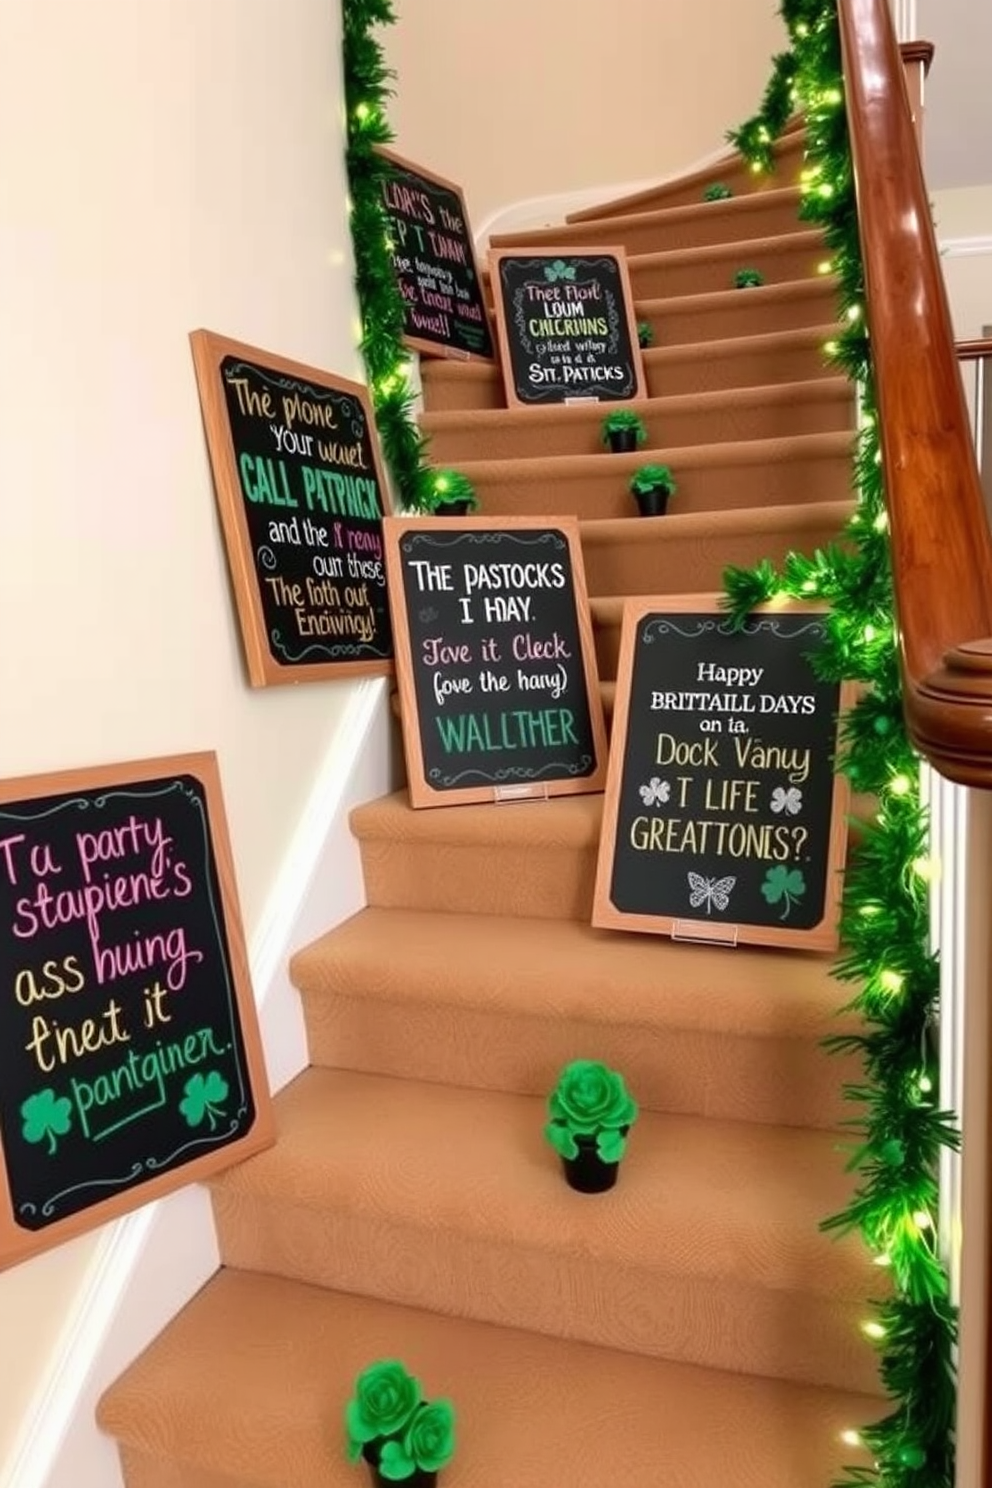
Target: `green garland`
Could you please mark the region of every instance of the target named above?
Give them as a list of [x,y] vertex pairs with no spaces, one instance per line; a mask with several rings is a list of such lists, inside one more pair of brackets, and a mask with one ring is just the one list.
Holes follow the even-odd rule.
[[351,202],[351,230],[355,267],[355,280],[362,325],[360,342],[380,440],[396,493],[403,506],[417,511],[427,506],[430,477],[425,456],[426,441],[417,428],[413,411],[416,396],[409,379],[410,358],[403,342],[404,306],[391,265],[388,221],[382,199],[383,164],[374,149],[393,140],[386,112],[391,76],[373,28],[395,22],[391,0],[343,0],[343,63],[347,134],[346,158]]
[[[849,1468],[840,1488],[953,1488],[956,1320],[937,1244],[937,1163],[941,1148],[958,1146],[955,1120],[937,1104],[937,1064],[929,1033],[938,997],[938,967],[928,948],[926,822],[920,801],[918,761],[906,737],[895,641],[888,538],[853,180],[845,114],[836,0],[780,0],[791,47],[776,58],[760,112],[730,136],[757,171],[774,168],[774,143],[797,110],[806,116],[803,218],[822,227],[830,254],[822,269],[838,277],[843,331],[826,351],[860,390],[863,414],[855,465],[857,509],[840,544],[809,556],[790,554],[779,573],[770,562],[726,573],[727,605],[740,622],[755,606],[780,596],[827,601],[830,608],[828,645],[816,663],[825,677],[866,683],[865,694],[844,725],[841,764],[855,791],[876,796],[880,807],[853,855],[846,877],[842,918],[843,953],[835,975],[857,987],[849,1006],[860,1012],[864,1031],[829,1039],[830,1048],[861,1053],[865,1080],[844,1093],[863,1108],[850,1125],[860,1138],[850,1161],[859,1182],[850,1207],[824,1224],[831,1232],[859,1231],[892,1281],[890,1300],[877,1306],[864,1331],[879,1349],[881,1375],[893,1407],[883,1420],[850,1436],[870,1448],[875,1466]],[[402,339],[403,305],[392,275],[376,145],[392,140],[386,113],[390,75],[372,30],[395,21],[391,0],[343,0],[343,48],[351,218],[364,358],[381,440],[400,501],[415,510],[429,506],[431,475],[414,417],[409,361]]]
[[865,1078],[844,1094],[863,1109],[848,1125],[859,1137],[849,1165],[859,1178],[851,1205],[823,1225],[835,1234],[858,1230],[891,1280],[891,1294],[864,1329],[879,1350],[881,1378],[892,1403],[886,1418],[845,1438],[868,1447],[875,1465],[847,1468],[843,1488],[871,1484],[886,1488],[953,1488],[956,1319],[938,1246],[937,1166],[941,1149],[959,1146],[954,1114],[939,1109],[937,1061],[930,1034],[939,994],[938,966],[928,947],[928,874],[926,817],[920,800],[919,765],[905,731],[894,625],[894,602],[870,346],[864,319],[865,291],[845,108],[836,0],[781,0],[792,49],[776,58],[760,112],[729,137],[758,171],[774,166],[773,143],[796,111],[805,115],[806,139],[801,217],[822,227],[830,256],[821,267],[839,279],[841,332],[825,351],[859,388],[863,414],[855,461],[856,510],[840,543],[810,557],[790,553],[779,572],[767,561],[750,570],[730,569],[725,576],[728,606],[740,623],[754,606],[781,596],[828,601],[828,645],[816,663],[823,677],[866,684],[865,694],[844,724],[840,765],[855,791],[877,798],[875,821],[864,830],[847,871],[842,914],[843,951],[834,974],[857,988],[848,1006],[861,1014],[862,1032],[828,1039],[828,1048],[861,1054]]

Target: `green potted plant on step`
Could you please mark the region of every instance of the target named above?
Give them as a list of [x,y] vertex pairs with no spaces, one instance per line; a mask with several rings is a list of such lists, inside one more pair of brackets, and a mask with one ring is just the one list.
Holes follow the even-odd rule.
[[462,516],[478,510],[479,505],[474,488],[468,478],[456,470],[443,469],[434,472],[426,491],[423,510],[425,514],[436,516]]
[[711,202],[725,200],[732,198],[733,192],[725,183],[717,181],[708,186],[705,190],[703,194],[704,201]]
[[638,1107],[626,1088],[622,1075],[597,1061],[576,1060],[564,1068],[548,1101],[549,1120],[545,1128],[546,1138],[561,1158],[565,1177],[570,1187],[582,1193],[603,1193],[615,1185],[628,1134],[638,1115]]
[[369,1365],[356,1379],[353,1396],[344,1411],[350,1461],[365,1460],[376,1488],[386,1488],[393,1484],[403,1484],[405,1488],[434,1488],[439,1470],[448,1464],[454,1453],[454,1411],[448,1400],[424,1401],[419,1383],[398,1360],[382,1360]]
[[741,268],[736,273],[734,279],[734,287],[741,289],[764,286],[765,280],[761,272],[753,268]]
[[639,348],[646,349],[652,346],[654,342],[654,333],[651,323],[647,321],[639,321],[637,324],[637,333]]
[[602,443],[612,452],[632,452],[646,441],[647,431],[645,424],[638,414],[629,409],[619,408],[607,414],[602,422],[601,429]]
[[637,501],[640,515],[650,517],[664,515],[666,511],[668,500],[677,490],[676,483],[669,467],[655,464],[647,464],[639,468],[634,474],[629,484],[629,489]]

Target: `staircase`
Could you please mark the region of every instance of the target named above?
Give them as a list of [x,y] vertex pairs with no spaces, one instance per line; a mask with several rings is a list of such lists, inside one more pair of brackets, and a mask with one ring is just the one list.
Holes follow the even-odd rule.
[[[368,1478],[343,1460],[342,1413],[355,1373],[377,1357],[401,1357],[433,1396],[450,1396],[457,1408],[460,1446],[441,1488],[824,1488],[858,1452],[839,1436],[883,1411],[872,1353],[859,1328],[878,1278],[857,1241],[824,1240],[817,1222],[844,1205],[848,1185],[837,1149],[841,1083],[858,1072],[818,1047],[842,998],[826,957],[748,949],[729,951],[592,931],[589,921],[602,798],[411,811],[403,791],[355,811],[369,907],[294,957],[292,972],[306,1008],[312,1066],[278,1097],[279,1144],[212,1184],[224,1268],[106,1394],[98,1415],[119,1441],[128,1488],[347,1488]],[[596,406],[507,411],[495,369],[431,360],[421,367],[433,460],[469,474],[487,513],[579,514],[604,698],[611,703],[623,595],[717,590],[724,568],[830,542],[850,512],[851,390],[825,367],[820,348],[834,331],[834,291],[819,238],[796,220],[802,136],[795,130],[780,143],[775,179],[758,182],[737,161],[500,245],[626,243],[639,320],[652,322],[657,348],[646,352],[648,448],[633,458],[602,453]],[[621,1068],[643,1108],[616,1191],[594,1199],[571,1193],[542,1137],[543,1099],[564,1062],[585,1055]],[[638,519],[625,480],[639,462],[669,463],[680,487],[664,519]],[[704,186],[719,178],[736,190],[731,201],[703,203]],[[738,267],[759,268],[765,287],[731,289]]]

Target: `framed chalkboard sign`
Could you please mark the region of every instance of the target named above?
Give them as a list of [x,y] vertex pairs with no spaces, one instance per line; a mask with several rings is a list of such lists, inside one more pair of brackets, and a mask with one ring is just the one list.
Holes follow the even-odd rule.
[[606,742],[576,519],[388,518],[385,524],[387,566],[396,642],[397,675],[411,805],[422,807],[600,791],[605,781]]
[[489,259],[505,389],[508,405],[533,406],[575,401],[623,401],[645,396],[645,384],[624,248],[605,247],[578,254],[565,248],[535,251],[490,250]]
[[216,761],[210,753],[0,782],[0,956],[4,994],[0,1010],[0,1266],[10,1265],[272,1144],[273,1122],[248,970]]
[[382,182],[383,205],[389,222],[392,265],[405,307],[405,344],[426,354],[493,360],[494,352],[489,315],[484,299],[468,217],[461,188],[385,149],[377,150],[386,167]]
[[381,523],[386,493],[369,399],[360,385],[207,332],[197,330],[190,336],[214,480],[250,680],[254,686],[313,681],[349,673],[378,674],[392,670],[392,645],[383,561]]
[[844,687],[817,679],[809,659],[826,636],[823,611],[802,605],[759,609],[738,633],[714,596],[631,600],[625,605],[610,758],[593,914],[594,925],[728,944],[751,943],[822,950],[835,949],[846,841],[848,787],[833,766],[839,715],[849,702]]

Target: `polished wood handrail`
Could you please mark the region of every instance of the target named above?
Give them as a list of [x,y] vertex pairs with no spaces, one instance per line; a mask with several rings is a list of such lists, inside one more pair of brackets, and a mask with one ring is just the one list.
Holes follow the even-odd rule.
[[979,338],[957,343],[956,348],[956,353],[959,361],[977,360],[992,356],[992,338]]
[[915,745],[945,777],[992,789],[992,547],[924,177],[887,0],[839,0],[844,69],[886,485],[907,724]]

